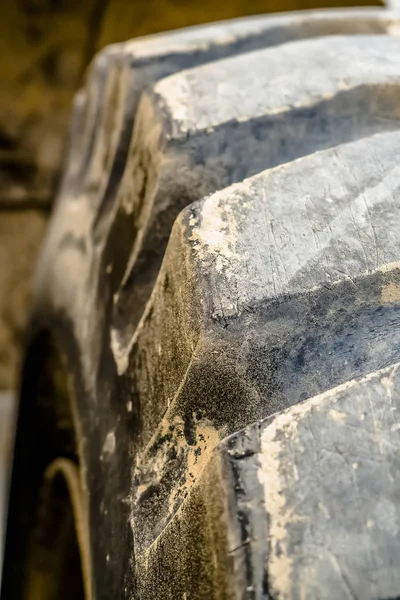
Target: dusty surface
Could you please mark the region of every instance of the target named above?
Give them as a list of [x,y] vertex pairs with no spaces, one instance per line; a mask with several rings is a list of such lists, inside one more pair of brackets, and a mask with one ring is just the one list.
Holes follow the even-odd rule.
[[[331,14],[303,29],[303,16],[288,17],[287,29],[280,24],[241,38],[225,37],[202,44],[197,33],[168,36],[167,55],[158,55],[151,40],[144,41],[141,54],[136,43],[114,47],[98,57],[88,85],[77,98],[74,126],[77,153],[73,153],[46,241],[36,283],[33,326],[39,329],[49,322],[64,355],[77,403],[78,451],[88,495],[96,597],[131,597],[142,590],[141,598],[197,596],[194,563],[204,576],[198,598],[229,598],[235,586],[260,598],[276,585],[262,577],[267,555],[265,524],[255,530],[246,519],[254,508],[260,513],[254,482],[257,449],[236,450],[231,473],[219,451],[221,439],[243,427],[349,381],[400,361],[400,334],[397,290],[399,286],[399,175],[396,159],[399,143],[397,103],[399,42],[393,17],[362,13],[348,21]],[[62,445],[55,406],[26,384],[22,400],[24,423],[30,423],[32,402],[36,402],[38,423],[30,429],[30,443],[49,437],[55,453]],[[18,519],[23,477],[15,469],[8,586],[23,585],[14,565],[25,560],[22,541],[29,535],[30,522]],[[21,427],[18,446],[21,464],[29,474],[34,460]],[[289,594],[293,573],[283,559],[272,564],[272,578],[287,574],[282,594]],[[330,405],[326,420],[339,429],[346,420],[346,411]],[[281,500],[278,483],[267,498],[270,515]],[[317,55],[320,80],[314,82],[307,69]],[[274,519],[274,535],[279,536],[287,523]],[[224,100],[217,112],[214,108],[219,86]],[[41,472],[31,474],[34,495]],[[316,38],[327,30],[342,37]],[[238,83],[244,76],[248,102]],[[30,354],[35,382],[35,349]],[[47,441],[42,447],[43,464],[47,459]],[[341,79],[336,56],[347,76]],[[354,64],[346,63],[346,47]],[[258,62],[269,67],[265,76]],[[283,65],[296,74],[290,79]],[[277,465],[266,465],[269,475]]]

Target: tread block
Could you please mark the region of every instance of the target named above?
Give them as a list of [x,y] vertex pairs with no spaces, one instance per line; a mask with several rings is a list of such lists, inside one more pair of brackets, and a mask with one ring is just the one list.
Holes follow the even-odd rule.
[[[283,43],[293,39],[341,33],[362,34],[378,33],[383,34],[396,34],[398,27],[398,16],[394,13],[377,9],[339,11],[333,10],[292,13],[285,15],[240,19],[150,36],[107,47],[98,54],[89,69],[86,86],[81,92],[87,109],[75,105],[75,117],[79,122],[79,130],[73,134],[64,174],[65,192],[70,194],[73,188],[86,187],[84,180],[87,169],[91,172],[90,181],[97,177],[97,203],[104,201],[115,189],[115,185],[122,173],[119,165],[125,161],[134,117],[141,92],[151,83],[180,70],[233,55]],[[112,165],[108,162],[106,171],[97,169],[89,157],[108,154]],[[114,120],[114,129],[110,132],[109,123]],[[77,171],[73,165],[79,165]]]
[[399,467],[399,432],[400,386],[399,363],[383,371],[372,374],[360,381],[353,381],[295,407],[277,416],[261,429],[258,478],[262,486],[269,533],[269,553],[267,565],[269,588],[274,597],[282,599],[298,598],[300,594],[310,598],[393,598],[399,596],[400,590],[398,533],[400,518],[397,498],[400,492],[397,474]]
[[259,304],[288,295],[298,294],[322,285],[330,286],[345,279],[351,282],[360,275],[379,270],[382,266],[399,260],[399,220],[398,199],[400,176],[396,155],[400,148],[400,132],[391,132],[377,135],[317,153],[267,171],[215,194],[187,208],[180,218],[190,228],[189,238],[207,289],[207,297],[211,303],[209,309],[214,318],[221,321],[234,317]]

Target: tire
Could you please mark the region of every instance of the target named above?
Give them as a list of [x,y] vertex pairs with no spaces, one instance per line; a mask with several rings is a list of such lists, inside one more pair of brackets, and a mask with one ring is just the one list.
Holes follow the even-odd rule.
[[22,379],[6,542],[2,598],[186,599],[384,599],[400,597],[399,413],[400,409],[400,129],[400,57],[399,20],[395,14],[379,9],[311,12],[246,19],[159,35],[106,48],[94,61],[82,91],[76,97],[64,173],[38,269]]

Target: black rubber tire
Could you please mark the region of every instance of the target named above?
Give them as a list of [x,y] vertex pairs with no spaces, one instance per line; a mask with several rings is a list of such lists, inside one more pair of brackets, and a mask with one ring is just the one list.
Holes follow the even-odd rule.
[[400,479],[399,474],[400,324],[400,57],[399,20],[395,14],[379,9],[301,13],[246,19],[145,38],[107,48],[96,58],[75,104],[64,175],[40,261],[22,381],[2,587],[2,599],[118,598],[157,599],[382,599],[400,597]]

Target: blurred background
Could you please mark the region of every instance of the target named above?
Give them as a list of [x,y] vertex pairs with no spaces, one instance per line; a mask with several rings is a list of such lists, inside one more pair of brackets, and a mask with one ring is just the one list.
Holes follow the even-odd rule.
[[49,216],[61,166],[72,97],[81,82],[88,64],[96,52],[107,44],[166,30],[213,21],[261,13],[337,6],[379,4],[375,1],[316,0],[208,0],[201,2],[185,0],[3,0],[0,9],[0,565],[1,561],[1,540],[3,533],[4,491],[10,457],[18,381],[18,374],[33,273],[37,255]]

